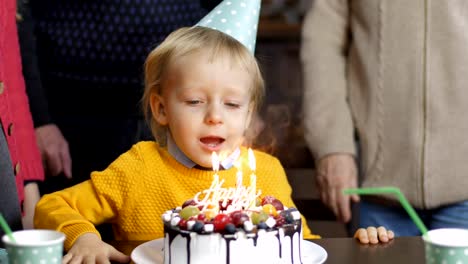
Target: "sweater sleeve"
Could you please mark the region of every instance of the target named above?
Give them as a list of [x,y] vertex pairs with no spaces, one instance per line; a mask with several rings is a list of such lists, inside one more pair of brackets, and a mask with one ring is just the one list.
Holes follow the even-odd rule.
[[346,153],[355,154],[354,133],[353,121],[347,100],[347,82],[346,65],[348,48],[350,44],[349,17],[349,11],[348,0],[317,0],[307,14],[303,25],[301,49],[301,59],[303,67],[304,83],[304,98],[303,105],[304,116],[305,138],[312,153],[317,160],[328,154],[335,153]]
[[[16,145],[20,171],[20,177],[24,180],[44,180],[44,173],[40,153],[37,144],[34,132],[33,123],[29,107],[29,102],[25,90],[23,77],[21,73],[22,72],[21,63],[15,61],[20,59],[20,52],[18,42],[18,34],[13,34],[10,42],[15,44],[10,47],[10,58],[14,56],[14,62],[13,60],[10,66],[10,73],[15,74],[12,78],[16,80],[15,86],[10,90],[9,97],[11,104],[15,108],[11,112],[13,123],[11,134],[14,134]],[[17,33],[16,25],[13,26],[16,33]]]
[[133,148],[119,157],[103,171],[93,172],[90,180],[84,182],[67,189],[43,196],[36,207],[36,211],[34,220],[35,228],[41,228],[58,230],[66,233],[66,239],[64,244],[65,250],[69,250],[79,236],[90,232],[98,234],[95,225],[103,223],[111,223],[115,222],[124,203],[127,199],[129,195],[134,197],[138,192],[133,187],[135,182],[132,175],[140,175],[140,171],[143,166],[136,146]]
[[69,250],[77,238],[82,234],[91,232],[100,235],[94,226],[95,225],[103,222],[107,219],[111,219],[115,215],[113,210],[108,201],[98,194],[92,184],[91,180],[88,180],[72,187],[50,194],[44,195],[37,205],[35,213],[34,223],[35,228],[44,229],[51,229],[60,231],[66,233],[66,238],[64,246],[65,250]]

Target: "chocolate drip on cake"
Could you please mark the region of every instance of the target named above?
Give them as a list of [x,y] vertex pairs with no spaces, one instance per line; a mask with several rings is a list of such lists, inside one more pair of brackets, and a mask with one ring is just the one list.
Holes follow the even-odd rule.
[[282,244],[280,234],[280,233],[279,231],[276,235],[278,241],[279,247],[279,258],[282,259]]
[[230,264],[230,242],[233,240],[235,240],[235,237],[231,238],[225,238],[226,240],[226,264]]
[[[301,257],[301,264],[302,264],[302,239],[299,239],[298,243],[299,249],[298,248],[299,252],[299,256]],[[299,222],[297,229],[298,233],[299,231],[300,236],[302,236],[302,224]]]
[[[301,220],[296,220],[290,224],[286,224],[281,227],[276,227],[264,229],[265,232],[275,232],[275,236],[278,242],[279,248],[278,257],[283,260],[283,247],[282,243],[285,237],[289,237],[290,247],[291,250],[290,255],[290,263],[294,263],[294,254],[295,250],[294,241],[295,243],[294,236],[296,234],[298,245],[297,243],[299,256],[302,256],[301,247],[301,240],[302,229]],[[202,231],[202,230],[198,232],[183,230],[176,226],[172,226],[165,223],[164,228],[166,235],[166,239],[168,239],[169,248],[164,250],[168,250],[169,261],[165,263],[172,263],[171,254],[173,242],[178,235],[186,239],[186,247],[187,259],[186,263],[191,264],[191,250],[190,245],[192,241],[192,235],[194,234],[202,236],[214,234]],[[220,234],[226,243],[226,264],[231,264],[231,242],[237,240],[237,234]],[[259,232],[256,228],[253,232],[247,234],[246,239],[252,239],[254,248],[258,246]],[[238,232],[245,232],[242,228],[238,228]],[[282,232],[278,231],[282,229]]]
[[187,240],[186,246],[187,254],[187,264],[190,264],[190,258],[191,260],[190,255],[191,255],[190,246],[191,238],[189,234],[186,238]]
[[[166,211],[163,215],[164,228],[167,246],[165,254],[164,264],[181,263],[194,264],[206,261],[212,261],[237,264],[246,260],[250,254],[273,261],[287,261],[284,263],[302,263],[301,256],[302,224],[299,211],[294,208],[284,208],[280,202],[271,196],[263,202],[270,202],[252,208],[229,211],[229,203],[225,204],[220,202],[214,214],[212,210],[204,211],[190,200],[182,207]],[[219,243],[220,248],[212,250],[199,243],[206,243],[200,241],[212,241],[210,243]],[[270,245],[277,245],[273,240],[277,240],[278,250],[277,255],[270,251]],[[290,254],[282,251],[287,249],[288,244],[284,245],[286,236],[289,240]],[[243,254],[238,250],[247,250],[248,256]],[[291,260],[283,259],[289,255]],[[277,211],[273,204],[277,204]],[[216,244],[210,245],[216,247]]]

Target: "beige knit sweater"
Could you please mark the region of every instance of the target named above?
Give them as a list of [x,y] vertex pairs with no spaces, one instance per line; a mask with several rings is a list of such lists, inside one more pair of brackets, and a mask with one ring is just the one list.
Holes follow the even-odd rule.
[[401,188],[412,204],[420,208],[431,208],[468,199],[468,1],[462,0],[315,0],[315,4],[306,17],[303,30],[302,57],[305,80],[304,109],[305,113],[306,141],[317,159],[331,153],[356,153],[353,134],[355,130],[360,138],[363,186],[395,186]]

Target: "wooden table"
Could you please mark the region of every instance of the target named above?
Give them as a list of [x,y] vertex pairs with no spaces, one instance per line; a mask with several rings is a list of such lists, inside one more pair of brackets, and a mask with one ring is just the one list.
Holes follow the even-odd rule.
[[323,247],[328,252],[327,264],[344,263],[375,264],[407,264],[416,264],[425,264],[424,248],[424,244],[421,237],[399,237],[387,244],[367,245],[362,245],[352,238],[332,238],[315,240],[311,241]]
[[[328,238],[311,241],[323,247],[328,252],[328,257],[325,263],[330,264],[356,263],[363,264],[395,264],[409,264],[425,264],[424,253],[424,243],[420,237],[399,237],[387,244],[369,245],[365,245],[359,244],[354,238]],[[146,241],[115,241],[111,243],[119,250],[129,255],[135,247]]]

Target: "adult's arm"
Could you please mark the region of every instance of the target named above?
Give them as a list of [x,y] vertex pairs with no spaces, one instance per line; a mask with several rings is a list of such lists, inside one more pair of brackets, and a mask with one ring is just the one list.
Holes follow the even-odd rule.
[[358,196],[344,196],[342,192],[343,188],[357,187],[357,167],[353,156],[355,155],[354,128],[351,114],[347,100],[347,54],[351,39],[349,27],[350,18],[348,0],[316,0],[306,16],[303,27],[302,35],[301,58],[304,74],[304,115],[305,137],[307,143],[317,162],[317,172],[316,179],[322,201],[334,212],[338,219],[346,223],[351,219],[350,198],[357,202]]
[[347,0],[317,0],[307,14],[303,25],[301,49],[301,58],[304,75],[304,114],[305,136],[313,154],[317,160],[332,153],[346,153],[355,154],[353,122],[347,100],[347,76],[346,72],[348,47],[350,43],[349,20],[349,9]]

